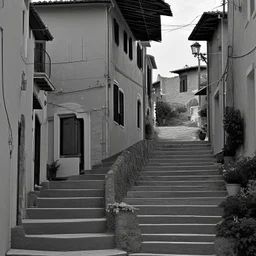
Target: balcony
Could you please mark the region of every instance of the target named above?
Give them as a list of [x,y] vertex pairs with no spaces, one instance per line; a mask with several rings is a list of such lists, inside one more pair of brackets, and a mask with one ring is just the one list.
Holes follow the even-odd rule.
[[34,80],[38,86],[40,90],[49,91],[53,91],[54,89],[54,87],[50,79],[51,77],[51,59],[48,53],[42,48],[35,48],[34,57]]

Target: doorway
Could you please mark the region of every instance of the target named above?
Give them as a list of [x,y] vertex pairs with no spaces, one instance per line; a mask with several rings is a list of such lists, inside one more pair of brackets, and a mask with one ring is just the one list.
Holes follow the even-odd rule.
[[41,145],[41,124],[36,114],[35,116],[35,132],[34,137],[35,135],[34,142],[34,149],[35,147],[34,154],[34,185],[39,185],[40,183],[40,157],[41,149],[40,151]]
[[74,116],[68,116],[66,117],[61,117],[60,120],[60,157],[67,158],[74,158],[78,157],[79,159],[79,165],[80,173],[84,168],[84,123],[83,119],[79,119]]

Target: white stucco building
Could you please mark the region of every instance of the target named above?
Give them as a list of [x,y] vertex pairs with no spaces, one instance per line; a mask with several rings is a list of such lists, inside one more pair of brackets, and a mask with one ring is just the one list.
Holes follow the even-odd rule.
[[207,60],[208,64],[207,77],[208,77],[207,84],[208,110],[208,135],[211,142],[212,149],[214,154],[221,152],[224,146],[224,131],[223,127],[224,99],[222,77],[224,68],[222,62],[222,49],[224,50],[224,54],[223,58],[226,66],[227,55],[228,25],[227,19],[227,15],[225,16],[224,31],[223,35],[224,48],[222,46],[222,22],[221,20],[222,16],[222,12],[205,12],[190,35],[189,40],[198,41],[207,41]]
[[12,227],[20,224],[25,215],[26,199],[27,192],[34,190],[34,186],[39,184],[39,182],[46,180],[46,165],[47,163],[46,154],[48,147],[45,142],[47,137],[47,115],[46,111],[47,95],[47,91],[52,91],[54,88],[48,76],[49,65],[45,61],[45,52],[37,47],[36,43],[43,44],[47,41],[53,38],[36,12],[30,7],[30,0],[1,0],[0,5],[0,119],[0,161],[1,165],[0,192],[0,255],[4,255],[10,248],[10,232]]
[[51,1],[34,3],[35,7],[54,35],[55,40],[46,47],[52,58],[53,66],[52,79],[57,90],[50,95],[50,104],[48,108],[49,134],[49,163],[59,159],[61,165],[58,176],[66,176],[72,174],[79,174],[79,170],[88,169],[98,162],[123,150],[133,144],[143,139],[144,121],[144,113],[146,113],[146,106],[144,100],[146,93],[147,74],[155,66],[146,67],[146,48],[150,46],[149,40],[161,41],[161,28],[160,15],[171,15],[170,6],[162,1],[155,3],[150,3],[150,15],[143,15],[135,10],[141,9],[145,13],[149,12],[148,6],[128,1],[126,5],[121,1],[85,1]]

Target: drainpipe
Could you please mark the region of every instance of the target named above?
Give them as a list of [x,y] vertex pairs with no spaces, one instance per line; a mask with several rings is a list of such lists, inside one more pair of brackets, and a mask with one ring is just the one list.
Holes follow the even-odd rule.
[[106,6],[107,7],[106,10],[106,60],[105,83],[105,108],[104,112],[105,120],[105,156],[102,156],[105,158],[109,156],[109,86],[111,81],[110,74],[110,42],[109,44],[110,38],[110,29],[109,18],[109,14],[114,5],[113,1],[111,0],[111,4]]
[[[221,23],[221,30],[222,36],[221,34],[222,46],[222,75],[223,75],[222,80],[222,84],[223,102],[223,118],[224,118],[226,103],[226,89],[224,76],[225,68],[224,51],[224,31],[225,13],[225,0],[223,0],[223,11]],[[225,144],[225,131],[223,127],[223,148]]]

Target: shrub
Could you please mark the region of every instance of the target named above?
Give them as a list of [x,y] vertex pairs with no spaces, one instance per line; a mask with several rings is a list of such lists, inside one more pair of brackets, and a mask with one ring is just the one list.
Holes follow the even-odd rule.
[[170,103],[171,109],[172,107],[173,112],[177,112],[178,114],[181,113],[185,113],[187,112],[187,108],[184,104],[178,103],[172,103],[171,105]]
[[207,117],[207,110],[205,107],[203,110],[202,108],[199,112],[198,110],[198,115],[201,117]]
[[233,167],[232,167],[228,169],[224,169],[223,172],[223,177],[226,183],[233,184],[239,184],[243,183],[242,175],[241,174],[238,170]]
[[116,203],[108,204],[106,211],[107,211],[107,212],[116,214],[120,212],[120,211],[123,212],[134,212],[134,211],[139,209],[135,208],[134,207],[123,202],[119,203],[115,202]]
[[252,218],[250,217],[256,218],[256,198],[254,195],[244,196],[238,195],[240,196],[233,197],[229,197],[219,205],[223,210],[223,217],[224,219],[243,218],[247,217],[248,218]]
[[168,120],[172,118],[173,117],[177,116],[177,112],[172,110],[171,106],[168,103],[159,101],[159,102],[156,103],[156,121],[160,126],[165,125],[164,120]]
[[241,112],[231,107],[226,107],[223,121],[224,127],[225,132],[226,130],[227,136],[224,148],[224,154],[228,156],[234,156],[236,152],[237,149],[243,144],[244,136],[244,128],[243,119],[241,116]]
[[235,253],[239,256],[255,256],[256,252],[256,220],[253,218],[246,218],[238,219],[240,218],[236,218],[232,219],[224,220],[221,224],[217,225],[217,237],[222,237],[230,239],[234,239],[234,245],[233,243]]

